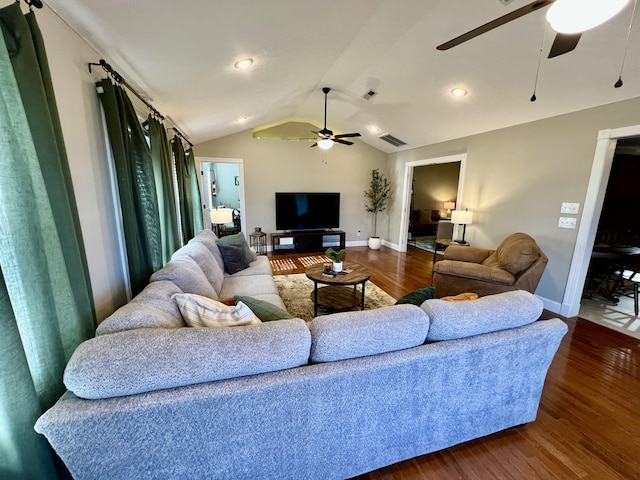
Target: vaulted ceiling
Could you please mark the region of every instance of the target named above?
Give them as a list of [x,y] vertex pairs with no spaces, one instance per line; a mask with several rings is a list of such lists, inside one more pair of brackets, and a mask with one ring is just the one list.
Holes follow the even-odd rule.
[[[328,103],[328,127],[338,132],[361,132],[361,140],[383,151],[394,152],[640,96],[640,29],[632,30],[623,73],[624,86],[613,88],[621,69],[634,1],[608,23],[584,33],[575,51],[550,60],[546,58],[555,33],[545,26],[546,7],[445,52],[436,50],[437,45],[526,4],[532,0],[299,0],[159,0],[44,0],[48,5],[95,49],[195,143],[254,128],[291,121],[309,122],[323,127],[323,86],[331,87]],[[386,132],[407,143],[399,149],[377,138]],[[245,71],[233,68],[234,62],[243,57],[254,58],[254,65]],[[470,93],[464,98],[453,97],[449,91],[460,85]],[[541,46],[542,51],[535,102],[531,102]],[[366,129],[374,124],[381,130],[374,135]],[[377,93],[371,99],[362,98],[369,90]]]

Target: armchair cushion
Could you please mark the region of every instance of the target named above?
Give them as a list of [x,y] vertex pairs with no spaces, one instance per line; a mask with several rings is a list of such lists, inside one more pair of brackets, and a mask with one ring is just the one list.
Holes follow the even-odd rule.
[[471,262],[479,264],[486,260],[492,252],[491,250],[477,248],[468,246],[456,245],[451,245],[446,248],[444,258],[446,260],[451,260],[467,262]]
[[481,264],[469,262],[461,262],[449,260],[443,260],[436,263],[434,270],[440,274],[445,274],[454,276],[486,281],[493,283],[504,285],[513,285],[516,279],[511,273],[498,267],[492,267]]
[[530,267],[539,256],[539,249],[535,241],[530,236],[523,233],[516,233],[506,238],[498,247],[495,252],[486,259],[483,264],[489,267],[497,267],[505,270],[516,276]]

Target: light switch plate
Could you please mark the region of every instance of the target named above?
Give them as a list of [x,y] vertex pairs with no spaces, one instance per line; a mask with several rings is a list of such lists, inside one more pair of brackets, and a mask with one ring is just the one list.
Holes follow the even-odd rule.
[[576,227],[576,218],[572,217],[560,217],[559,219],[558,228],[575,229]]
[[563,202],[561,206],[561,210],[560,213],[567,214],[578,214],[579,212],[580,204],[578,203],[573,203]]

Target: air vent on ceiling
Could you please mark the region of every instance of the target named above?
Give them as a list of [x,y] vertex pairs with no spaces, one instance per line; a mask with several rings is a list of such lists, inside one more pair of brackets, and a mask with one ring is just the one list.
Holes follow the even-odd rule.
[[384,134],[379,136],[378,138],[387,142],[396,147],[401,147],[399,146],[408,145],[403,141],[387,133]]
[[512,0],[500,0],[500,2],[505,5],[507,5],[514,1]]

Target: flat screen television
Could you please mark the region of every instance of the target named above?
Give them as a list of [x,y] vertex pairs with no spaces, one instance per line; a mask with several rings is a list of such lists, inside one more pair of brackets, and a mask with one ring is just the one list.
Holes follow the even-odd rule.
[[275,192],[276,212],[276,230],[319,230],[335,228],[339,228],[340,220],[340,193],[329,193]]

